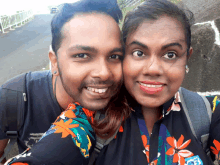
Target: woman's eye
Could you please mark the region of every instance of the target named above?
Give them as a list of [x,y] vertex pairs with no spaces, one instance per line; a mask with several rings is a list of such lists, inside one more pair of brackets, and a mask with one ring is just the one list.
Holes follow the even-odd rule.
[[73,57],[77,58],[88,58],[88,55],[83,53],[79,54],[78,54]]
[[133,56],[140,57],[144,56],[144,53],[141,51],[134,51],[132,54]]
[[175,59],[177,56],[175,52],[167,52],[163,57],[167,59]]
[[123,56],[119,55],[112,55],[111,54],[110,59],[118,59],[122,60],[123,58]]

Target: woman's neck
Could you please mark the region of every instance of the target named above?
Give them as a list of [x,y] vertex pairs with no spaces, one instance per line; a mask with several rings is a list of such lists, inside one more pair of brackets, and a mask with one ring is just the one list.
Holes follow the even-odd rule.
[[142,107],[142,113],[147,127],[149,135],[151,136],[152,131],[153,129],[153,125],[154,127],[155,122],[159,120],[162,114],[161,108],[159,107],[156,108],[152,108]]

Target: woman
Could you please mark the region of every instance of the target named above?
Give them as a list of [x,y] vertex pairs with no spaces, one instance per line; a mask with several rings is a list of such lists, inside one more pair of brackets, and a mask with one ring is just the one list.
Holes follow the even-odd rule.
[[[152,164],[159,164],[163,165],[168,164],[178,164],[182,165],[187,164],[212,164],[212,160],[207,155],[200,143],[193,134],[190,127],[180,99],[178,90],[180,87],[185,75],[188,70],[187,61],[192,54],[191,41],[190,22],[183,11],[173,4],[167,1],[149,0],[127,15],[123,27],[123,38],[126,46],[125,57],[123,62],[124,82],[127,91],[128,101],[133,110],[129,118],[123,124],[116,137],[109,145],[104,147],[98,156],[95,164],[116,164],[120,165],[129,164],[133,165]],[[213,160],[218,157],[220,146],[220,137],[217,130],[219,125],[218,113],[220,113],[219,101],[208,98],[211,104],[213,100],[212,108],[214,112],[210,129],[210,136],[209,145],[212,151],[211,155]],[[130,99],[129,95],[133,96]]]

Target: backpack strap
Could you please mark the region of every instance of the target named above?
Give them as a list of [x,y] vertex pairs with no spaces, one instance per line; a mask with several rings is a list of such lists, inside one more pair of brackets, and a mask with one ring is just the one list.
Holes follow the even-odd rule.
[[207,111],[209,118],[211,124],[212,112],[211,106],[208,100],[205,96],[200,95],[202,98],[206,106]]
[[[114,138],[117,134],[120,127],[121,126],[119,126],[115,133],[111,137],[107,139],[103,139],[97,136],[96,137],[96,144],[90,158],[89,163],[88,165],[94,165],[95,162],[100,152],[104,146],[109,144]],[[103,116],[100,111],[97,111],[95,115],[95,119],[94,117],[95,120],[102,119],[104,118],[104,114]],[[122,124],[122,120],[121,118],[121,122]]]
[[210,104],[207,99],[194,92],[192,92],[181,87],[179,90],[181,102],[186,116],[192,132],[193,134],[199,141],[202,145],[204,150],[208,152],[207,147],[207,142],[209,135],[209,128],[211,123],[211,119],[212,113]]
[[26,74],[28,73],[24,73],[12,79],[5,83],[2,87],[3,90],[7,90],[4,96],[5,98],[5,104],[6,112],[5,110],[6,119],[4,122],[6,130],[8,131],[5,131],[6,135],[10,140],[6,148],[5,148],[3,156],[0,158],[0,162],[4,159],[11,149],[17,140],[19,130],[20,130],[23,124],[24,120],[25,102],[27,101],[26,92]]

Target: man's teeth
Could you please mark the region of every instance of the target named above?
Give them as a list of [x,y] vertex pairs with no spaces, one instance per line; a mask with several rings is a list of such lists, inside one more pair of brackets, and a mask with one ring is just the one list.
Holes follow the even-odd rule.
[[87,90],[98,93],[102,93],[106,92],[108,88],[104,88],[100,89],[97,88],[87,87]]
[[151,88],[158,88],[163,86],[161,85],[152,85],[148,84],[140,83],[143,87],[144,86]]

